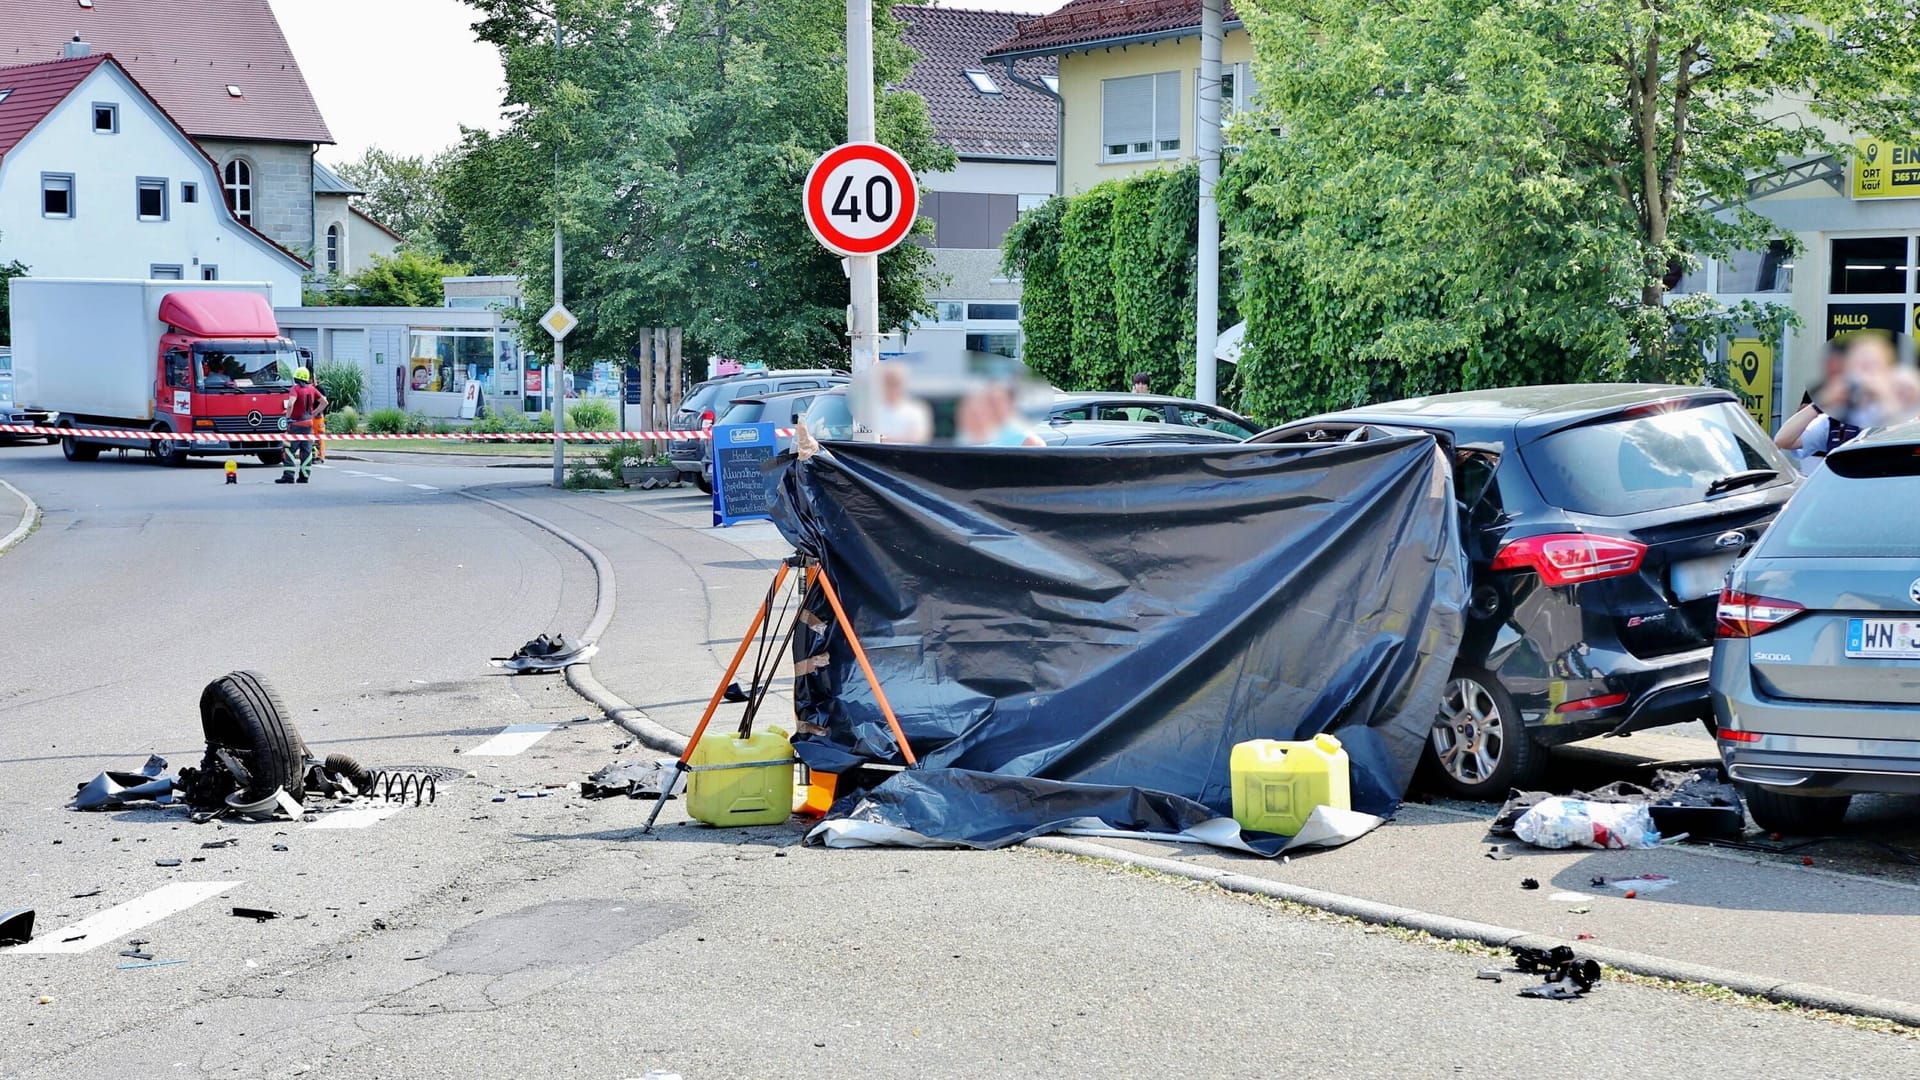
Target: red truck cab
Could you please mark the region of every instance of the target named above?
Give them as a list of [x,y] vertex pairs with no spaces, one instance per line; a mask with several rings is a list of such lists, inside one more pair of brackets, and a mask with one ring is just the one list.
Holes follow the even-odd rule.
[[[168,328],[160,340],[154,399],[155,427],[180,432],[267,435],[281,432],[293,371],[301,363],[295,343],[281,337],[268,300],[252,292],[171,292],[161,300],[158,320]],[[255,454],[271,465],[280,462],[284,443],[160,440],[154,452],[168,463],[176,463],[189,454],[242,452]]]

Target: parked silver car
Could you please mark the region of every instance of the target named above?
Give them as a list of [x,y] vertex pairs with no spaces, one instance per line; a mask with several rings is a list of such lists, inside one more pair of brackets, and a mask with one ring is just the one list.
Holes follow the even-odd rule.
[[1869,434],[1829,454],[1747,558],[1733,569],[1719,603],[1711,682],[1720,753],[1758,825],[1775,831],[1818,832],[1839,824],[1855,792],[1920,793],[1920,421]]

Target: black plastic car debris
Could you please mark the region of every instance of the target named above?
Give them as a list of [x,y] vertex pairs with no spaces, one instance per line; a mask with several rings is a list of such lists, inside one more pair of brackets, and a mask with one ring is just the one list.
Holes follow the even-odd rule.
[[1520,990],[1518,996],[1552,1000],[1574,1000],[1582,996],[1582,991],[1563,983],[1545,983],[1527,987]]
[[742,703],[749,700],[749,694],[736,682],[732,682],[727,687],[723,695],[723,701],[730,703]]
[[150,960],[154,959],[154,955],[141,950],[137,948],[130,948],[119,953],[119,956],[139,960]]
[[590,642],[569,642],[562,633],[550,637],[544,633],[522,645],[511,656],[490,658],[490,664],[517,673],[540,673],[558,671],[569,665],[583,662],[597,652],[597,646]]
[[1541,887],[1538,880],[1530,877],[1522,880],[1520,884],[1521,889],[1530,891],[1537,890]]
[[23,944],[31,941],[36,909],[28,908],[17,908],[0,912],[0,945],[13,944]]
[[1578,959],[1572,948],[1564,945],[1545,950],[1515,945],[1512,950],[1516,967],[1520,972],[1543,975],[1543,984],[1520,990],[1521,996],[1559,1000],[1568,1000],[1586,993],[1594,988],[1601,979],[1602,969],[1598,962],[1591,959]]
[[674,768],[675,762],[669,759],[664,761],[636,762],[614,762],[593,773],[582,783],[581,796],[588,799],[604,799],[623,795],[632,798],[660,798],[662,790],[672,783],[672,792],[679,792],[684,786],[684,774]]
[[281,913],[268,909],[235,906],[231,912],[234,917],[249,918],[261,922],[281,918]]
[[220,840],[206,842],[199,846],[203,849],[215,849],[228,848],[237,846],[239,842],[239,838],[235,837],[231,837]]
[[[1646,805],[1656,829],[1662,836],[1737,839],[1744,834],[1745,820],[1743,804],[1737,790],[1720,778],[1715,768],[1691,770],[1658,770],[1651,784],[1644,786],[1620,780],[1591,791],[1573,792],[1568,798],[1597,803]],[[1544,792],[1515,791],[1490,825],[1490,832],[1497,836],[1512,836],[1515,825],[1529,808],[1552,796]]]
[[158,867],[177,867],[183,864],[181,858],[163,858],[161,859],[156,859],[154,865]]

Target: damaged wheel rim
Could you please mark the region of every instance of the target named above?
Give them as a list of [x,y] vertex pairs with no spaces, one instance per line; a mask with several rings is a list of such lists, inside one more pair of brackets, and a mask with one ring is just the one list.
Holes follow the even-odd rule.
[[1504,748],[1504,720],[1491,692],[1472,678],[1456,678],[1449,683],[1431,738],[1437,759],[1445,772],[1456,781],[1466,784],[1481,784],[1491,778],[1500,761]]

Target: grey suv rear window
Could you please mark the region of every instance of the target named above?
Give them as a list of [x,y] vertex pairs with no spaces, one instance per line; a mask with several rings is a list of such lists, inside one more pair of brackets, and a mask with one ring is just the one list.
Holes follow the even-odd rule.
[[1742,409],[1733,403],[1716,402],[1696,407],[1651,413],[1564,430],[1524,447],[1521,455],[1543,496],[1550,503],[1575,512],[1600,516],[1618,516],[1703,502],[1710,483],[1733,474],[1756,469],[1775,469],[1781,476],[1753,489],[1790,483],[1795,471]]
[[1889,445],[1830,457],[1828,466],[1817,469],[1778,517],[1761,546],[1760,555],[1771,558],[1834,557],[1920,559],[1920,448]]

